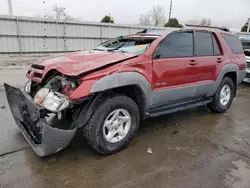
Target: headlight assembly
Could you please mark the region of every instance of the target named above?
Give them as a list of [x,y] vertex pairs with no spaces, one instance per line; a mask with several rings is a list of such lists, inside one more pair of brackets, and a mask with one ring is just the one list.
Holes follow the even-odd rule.
[[34,98],[34,102],[42,106],[48,110],[53,112],[57,112],[61,111],[65,109],[69,106],[69,102],[67,96],[66,96],[62,94],[57,92],[51,91],[47,88],[41,88],[37,93]]

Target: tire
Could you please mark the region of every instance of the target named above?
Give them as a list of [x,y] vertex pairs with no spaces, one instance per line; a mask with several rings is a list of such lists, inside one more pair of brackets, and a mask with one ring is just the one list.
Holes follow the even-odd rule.
[[[112,95],[114,96],[103,97],[98,105],[94,111],[90,119],[83,129],[84,136],[85,138],[91,146],[93,150],[101,154],[107,155],[116,153],[121,150],[128,145],[130,141],[134,136],[138,130],[140,118],[139,110],[137,104],[130,98],[124,95]],[[107,129],[104,123],[108,121],[112,121],[113,116],[112,113],[116,112],[118,113],[119,109],[123,113],[128,113],[126,117],[130,117],[130,121],[127,122],[130,123],[130,127],[127,131],[125,138],[120,139],[124,135],[118,136],[120,140],[116,142],[111,142],[111,140],[114,141],[115,137],[108,141],[107,136]],[[126,123],[121,123],[119,127],[127,126]],[[108,126],[113,126],[115,124],[110,123],[112,124]],[[120,117],[120,111],[117,117]],[[119,122],[120,120],[115,121]],[[110,118],[111,120],[107,119]]]
[[[227,111],[231,105],[234,97],[235,89],[236,89],[234,84],[231,78],[227,77],[224,77],[217,90],[213,98],[213,100],[209,105],[208,103],[208,108],[212,111],[216,113],[223,113]],[[229,91],[230,95],[228,101],[227,103],[225,99],[223,103],[221,100],[221,93],[223,89],[223,92],[225,88],[229,88]]]

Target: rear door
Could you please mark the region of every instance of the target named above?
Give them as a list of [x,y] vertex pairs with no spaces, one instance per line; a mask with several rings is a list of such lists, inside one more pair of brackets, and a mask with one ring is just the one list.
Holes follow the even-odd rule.
[[222,56],[221,51],[218,44],[218,39],[217,39],[215,34],[211,32],[207,31],[195,31],[194,36],[195,36],[196,56],[196,61],[198,62],[197,69],[199,70],[197,76],[200,79],[197,83],[197,91],[196,96],[199,97],[206,96],[210,90],[213,86],[216,80],[217,69],[217,65],[222,63],[224,60],[224,56]]
[[153,104],[160,104],[172,101],[176,101],[182,99],[195,97],[196,89],[196,84],[198,80],[197,75],[198,74],[197,63],[194,57],[194,44],[193,31],[182,31],[180,32],[175,32],[167,36],[160,44],[156,50],[153,59],[153,79],[152,86],[153,90],[152,101]]

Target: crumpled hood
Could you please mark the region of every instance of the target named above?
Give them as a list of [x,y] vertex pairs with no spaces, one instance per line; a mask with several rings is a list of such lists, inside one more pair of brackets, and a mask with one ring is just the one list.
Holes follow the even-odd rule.
[[126,60],[138,56],[137,54],[130,53],[114,52],[98,51],[92,50],[94,51],[84,51],[65,54],[61,54],[47,57],[35,63],[36,64],[45,66],[45,69],[55,69],[61,73],[65,75],[74,76],[76,76],[82,73],[97,69],[107,65]]

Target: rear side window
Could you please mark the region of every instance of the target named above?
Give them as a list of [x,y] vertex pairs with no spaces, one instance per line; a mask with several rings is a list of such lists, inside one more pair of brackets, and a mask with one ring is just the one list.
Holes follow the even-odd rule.
[[207,32],[199,32],[199,31],[195,33],[195,37],[197,48],[198,57],[199,56],[213,56],[214,52],[213,51],[213,44],[212,37],[211,33]]
[[231,49],[233,54],[242,54],[244,53],[242,45],[239,38],[237,36],[225,34],[221,34],[224,39],[227,43]]
[[193,32],[177,32],[179,33],[174,33],[166,38],[161,44],[158,49],[156,53],[156,54],[160,56],[160,58],[172,58],[189,57],[193,56],[194,51],[193,38]]

